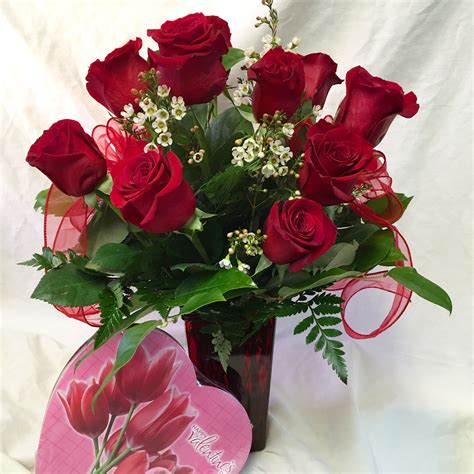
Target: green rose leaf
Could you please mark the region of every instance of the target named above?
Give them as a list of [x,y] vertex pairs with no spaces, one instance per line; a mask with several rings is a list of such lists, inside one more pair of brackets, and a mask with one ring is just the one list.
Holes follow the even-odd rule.
[[353,241],[352,243],[342,242],[334,244],[327,252],[310,264],[310,268],[321,268],[325,270],[329,270],[334,268],[346,266],[350,265],[354,261],[358,245],[357,241]]
[[243,60],[245,56],[245,54],[243,50],[238,48],[229,48],[228,52],[222,57],[222,63],[224,67],[226,70],[230,70],[233,66]]
[[87,273],[83,271],[73,264],[67,264],[56,270],[49,270],[42,278],[31,296],[34,299],[38,299],[56,305],[70,307],[78,307],[96,304],[99,300],[99,296],[106,286],[108,281],[104,276]]
[[223,270],[216,272],[201,272],[193,275],[184,280],[176,289],[174,305],[183,306],[181,314],[188,314],[208,304],[219,301],[226,301],[226,295],[234,290],[247,289],[252,290],[257,288],[251,277],[234,268],[227,270]]
[[138,253],[136,250],[124,244],[116,243],[110,243],[102,246],[98,249],[86,266],[87,268],[98,271],[108,273],[124,273],[133,262]]
[[387,229],[385,230],[381,230],[375,233],[362,244],[360,246],[357,252],[354,263],[354,269],[361,272],[365,272],[372,269],[386,258],[392,248],[394,248],[394,239],[393,232]]
[[452,302],[447,292],[433,282],[419,274],[413,267],[397,267],[388,271],[388,276],[412,291],[421,297],[431,302],[444,308],[452,314]]

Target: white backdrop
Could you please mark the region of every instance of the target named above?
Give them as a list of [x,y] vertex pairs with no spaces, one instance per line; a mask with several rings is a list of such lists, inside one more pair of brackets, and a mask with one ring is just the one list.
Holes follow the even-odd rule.
[[[350,67],[361,64],[372,73],[397,82],[418,95],[421,110],[410,120],[397,118],[380,147],[387,156],[396,189],[415,197],[400,227],[411,245],[417,269],[446,288],[454,300],[453,316],[415,297],[406,314],[391,330],[372,341],[345,340],[350,378],[348,388],[342,385],[320,357],[304,344],[303,338],[290,335],[295,321],[278,321],[267,449],[250,457],[245,473],[393,472],[399,473],[472,472],[472,425],[471,218],[471,20],[471,1],[399,0],[275,0],[281,16],[280,35],[286,43],[295,35],[302,38],[301,53],[327,51],[338,64],[341,77]],[[0,30],[2,37],[2,112],[1,195],[2,343],[2,473],[31,472],[43,413],[51,387],[68,358],[93,330],[62,316],[47,305],[28,299],[40,274],[15,264],[41,248],[42,218],[31,210],[35,194],[47,186],[47,180],[23,161],[29,146],[49,125],[61,118],[79,119],[87,131],[107,118],[106,111],[86,94],[84,79],[89,64],[127,41],[130,37],[141,36],[147,46],[146,29],[194,11],[220,15],[229,22],[235,47],[259,46],[263,31],[253,29],[254,17],[264,12],[259,1],[163,0],[122,1],[118,0],[3,0]],[[371,319],[379,302],[371,294],[357,300],[359,321]],[[332,113],[345,92],[343,86],[333,88],[325,110]],[[183,341],[183,327],[177,326],[170,331]]]

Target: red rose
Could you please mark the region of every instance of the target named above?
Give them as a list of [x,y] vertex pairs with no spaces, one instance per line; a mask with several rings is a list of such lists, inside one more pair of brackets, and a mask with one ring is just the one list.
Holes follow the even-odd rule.
[[372,145],[360,136],[340,124],[333,124],[324,120],[320,120],[309,129],[305,148],[304,163],[300,173],[298,186],[304,196],[314,200],[324,205],[333,205],[353,200],[352,192],[356,184],[364,181],[364,176],[377,167],[377,159],[374,155]]
[[195,209],[195,197],[190,186],[183,178],[182,164],[177,156],[168,150],[166,156],[161,148],[156,151],[140,152],[136,146],[126,148],[124,158],[112,168],[113,187],[110,195],[112,203],[121,210],[124,219],[145,230],[156,233],[164,233],[179,229],[191,218]]
[[208,102],[223,91],[229,74],[222,65],[221,59],[231,45],[230,38],[231,34],[227,22],[216,16],[206,16],[201,13],[194,13],[173,21],[167,21],[158,29],[148,30],[148,34],[158,43],[159,52],[149,51],[149,57],[150,61],[160,74],[160,83],[168,85],[173,95],[183,97],[185,103],[189,105]]
[[322,53],[314,53],[302,57],[305,75],[305,99],[311,99],[313,104],[323,107],[330,89],[334,85],[344,82],[336,75],[337,64],[333,61],[329,55]]
[[326,252],[335,242],[337,229],[334,224],[324,212],[322,206],[316,202],[305,198],[276,202],[271,209],[264,226],[264,233],[268,236],[262,248],[268,259],[277,264],[290,264],[289,268],[291,272],[296,272]]
[[120,48],[116,49],[106,56],[104,61],[97,60],[90,65],[88,73],[86,77],[87,84],[86,85],[88,91],[91,96],[115,115],[119,117],[124,105],[131,103],[138,111],[138,107],[135,103],[135,97],[131,92],[132,89],[137,89],[144,88],[144,84],[137,79],[140,72],[148,71],[149,67],[146,60],[139,56],[139,51],[142,46],[142,40],[138,38],[130,41]]
[[288,121],[298,108],[301,102],[305,84],[305,76],[303,62],[301,58],[295,53],[284,51],[280,46],[270,50],[248,70],[248,78],[255,81],[252,103],[253,112],[258,121],[266,114],[273,116],[276,111],[283,111]]
[[66,119],[55,123],[38,138],[29,150],[26,160],[30,165],[37,168],[45,174],[53,183],[58,188],[64,193],[71,196],[82,196],[91,193],[106,175],[106,162],[92,137],[86,133],[78,122]]
[[382,140],[394,118],[398,115],[408,118],[414,117],[419,108],[416,95],[412,92],[405,94],[402,88],[396,83],[387,81],[373,76],[363,68],[359,66],[348,71],[346,78],[346,95],[341,104],[335,121],[345,124],[348,129],[361,135],[375,146]]

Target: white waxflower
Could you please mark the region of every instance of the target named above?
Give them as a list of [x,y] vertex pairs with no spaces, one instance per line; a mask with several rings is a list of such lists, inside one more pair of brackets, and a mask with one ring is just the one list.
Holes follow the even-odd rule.
[[272,44],[270,43],[264,43],[263,47],[262,48],[262,54],[264,54],[271,50],[272,48]]
[[252,46],[251,46],[246,49],[245,49],[244,53],[245,57],[251,58],[250,57],[256,53],[255,48]]
[[283,151],[280,154],[280,160],[284,163],[285,163],[290,160],[293,156],[293,153],[291,152],[289,147],[283,147]]
[[249,68],[258,61],[258,59],[253,57],[246,57],[244,61],[244,66],[245,68]]
[[243,95],[249,95],[250,93],[250,85],[248,81],[242,81],[244,82],[240,83],[238,88]]
[[199,163],[203,160],[204,154],[205,153],[200,152],[196,152],[193,156],[193,160],[195,163]]
[[172,108],[172,116],[177,120],[181,120],[186,114],[186,108],[185,106],[180,104],[175,107]]
[[229,256],[226,256],[225,258],[218,262],[220,267],[225,269],[228,270],[231,268],[232,268],[232,264],[230,260]]
[[273,38],[271,34],[267,34],[263,36],[261,40],[263,44],[271,44],[273,40]]
[[169,96],[170,92],[170,88],[166,85],[159,85],[157,90],[158,96],[164,98]]
[[288,166],[282,166],[278,168],[278,172],[279,176],[286,176],[288,174],[289,170]]
[[140,112],[133,118],[133,122],[137,125],[141,125],[140,126],[144,124],[146,120],[146,117],[144,113]]
[[301,198],[301,192],[297,190],[295,190],[289,198],[289,200],[297,199]]
[[152,124],[152,125],[154,129],[157,133],[163,133],[168,131],[168,128],[167,123],[165,120],[157,118]]
[[162,119],[160,120],[167,121],[169,118],[169,113],[166,109],[162,108],[161,107],[158,111],[157,109],[156,115],[157,119]]
[[238,270],[242,272],[243,273],[247,274],[250,269],[250,267],[249,265],[242,262],[239,262],[238,266]]
[[294,133],[294,124],[290,123],[285,123],[282,128],[282,131],[284,135],[290,138],[291,138]]
[[144,148],[144,152],[147,153],[147,152],[156,150],[159,148],[153,143],[148,143]]
[[250,137],[252,138],[248,138],[243,142],[242,147],[248,151],[255,150],[257,147],[258,146],[254,138]]
[[279,159],[278,155],[273,155],[268,159],[268,163],[272,165],[274,168],[279,166],[280,162],[280,157]]
[[280,140],[276,140],[271,143],[270,148],[271,152],[275,154],[279,155],[284,147],[281,145],[281,141]]
[[257,155],[259,159],[260,158],[264,158],[265,154],[264,152],[260,150]]
[[301,39],[295,36],[292,40],[291,42],[296,46],[299,46],[301,42]]
[[121,112],[121,116],[125,118],[131,118],[134,114],[134,109],[133,105],[129,103],[125,105],[123,111]]
[[154,117],[158,111],[158,107],[151,100],[147,98],[143,99],[139,104],[143,111],[147,117]]
[[255,155],[253,150],[249,150],[251,151],[247,151],[244,156],[244,161],[248,163],[249,163],[255,160]]
[[171,105],[174,109],[174,107],[183,106],[185,105],[183,97],[179,96],[180,97],[173,96]]
[[241,106],[242,104],[242,94],[240,90],[235,90],[233,93],[233,100],[236,106]]
[[321,106],[317,105],[315,105],[314,107],[313,105],[312,113],[315,118],[318,118],[320,115],[321,110]]
[[168,146],[170,146],[173,142],[172,138],[171,133],[167,132],[163,133],[162,133],[158,136],[157,141],[159,144],[165,147]]
[[269,163],[268,163],[262,167],[261,171],[265,178],[267,179],[271,177],[275,173],[275,169],[273,165]]

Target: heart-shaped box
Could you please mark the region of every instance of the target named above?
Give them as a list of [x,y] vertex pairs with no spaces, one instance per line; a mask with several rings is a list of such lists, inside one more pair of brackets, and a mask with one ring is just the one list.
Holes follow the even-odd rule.
[[177,474],[238,473],[247,459],[251,443],[251,425],[244,409],[231,394],[219,388],[201,385],[197,382],[194,367],[183,348],[171,336],[160,330],[154,330],[143,341],[132,359],[115,377],[98,397],[93,408],[91,402],[106,374],[110,372],[121,336],[117,335],[75,367],[77,361],[92,348],[93,342],[89,341],[76,353],[66,366],[54,387],[43,423],[35,467],[37,474],[95,473],[138,474]]

